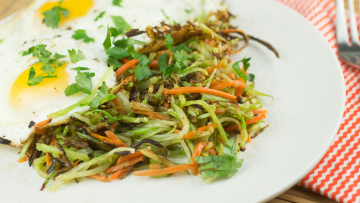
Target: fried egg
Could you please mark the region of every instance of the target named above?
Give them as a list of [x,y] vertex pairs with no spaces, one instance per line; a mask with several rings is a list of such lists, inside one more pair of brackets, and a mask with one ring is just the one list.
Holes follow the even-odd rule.
[[[103,47],[99,47],[94,43],[87,43],[71,38],[72,33],[66,32],[60,32],[55,35],[51,34],[44,35],[31,40],[27,41],[14,52],[8,53],[0,58],[3,73],[0,77],[0,85],[2,89],[0,93],[0,113],[0,130],[1,128],[0,137],[12,141],[11,146],[19,146],[26,141],[34,128],[28,126],[31,121],[37,123],[46,119],[49,114],[56,112],[69,106],[76,103],[88,95],[80,92],[74,95],[67,97],[64,92],[65,88],[75,82],[75,78],[77,71],[70,69],[78,67],[88,67],[90,72],[96,73],[92,80],[93,88],[97,85],[100,79],[108,68],[106,61],[107,57],[103,51]],[[32,55],[22,56],[21,52],[39,44],[45,45],[47,50],[55,54],[67,55],[67,57],[59,59],[61,61],[66,61],[66,63],[60,67],[55,66],[57,78],[46,78],[40,83],[34,86],[30,86],[26,83],[29,77],[29,71],[32,66],[35,70],[37,75],[41,73],[42,64],[37,57],[33,57]],[[68,49],[81,50],[86,58],[74,64],[69,59]],[[72,113],[86,109],[88,107],[83,107],[75,109],[62,117],[60,117],[52,121],[56,122],[69,117]],[[106,82],[107,87],[115,86],[115,72]]]

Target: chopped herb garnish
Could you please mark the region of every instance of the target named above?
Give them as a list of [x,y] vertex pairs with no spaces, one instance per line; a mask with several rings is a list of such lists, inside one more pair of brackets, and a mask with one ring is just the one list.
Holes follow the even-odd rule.
[[184,11],[189,14],[190,12],[191,14],[191,10],[185,9]]
[[79,71],[83,71],[90,70],[89,68],[85,67],[78,67],[74,68],[71,68],[71,70]]
[[[76,83],[74,83],[69,86],[65,89],[65,94],[66,96],[70,96],[76,93],[81,91],[82,92],[89,95],[90,94],[91,94],[92,89],[92,85],[91,78],[95,76],[95,73],[84,72],[80,72],[78,69],[77,76],[76,74],[75,79]],[[82,67],[79,67],[80,70]]]
[[50,75],[45,76],[41,76],[44,74],[36,76],[35,75],[36,73],[34,68],[32,67],[31,66],[29,73],[29,75],[27,83],[30,86],[34,86],[40,83],[41,83],[44,78],[57,78],[57,76],[55,75],[50,76]]
[[165,48],[171,49],[172,46],[174,41],[171,34],[167,34],[165,37],[166,42],[165,46],[167,47]]
[[113,5],[116,6],[123,7],[121,5],[122,1],[123,0],[113,0]]
[[82,51],[80,50],[79,50],[76,52],[73,48],[72,50],[68,50],[69,55],[72,63],[75,63],[73,64],[77,63],[77,62],[82,60],[85,59],[85,56],[84,56]]
[[112,56],[118,59],[121,59],[125,57],[128,57],[129,55],[128,51],[126,49],[117,47],[113,47],[111,48],[107,50],[106,49],[106,54],[110,56]]
[[69,13],[70,12],[66,9],[61,7],[61,5],[62,1],[59,1],[59,5],[54,7],[53,8],[42,13],[45,16],[44,21],[44,22],[47,27],[58,28],[58,25],[60,21],[62,15],[66,18],[68,17]]
[[233,137],[226,142],[226,146],[224,147],[223,152],[228,156],[199,156],[195,159],[197,163],[203,165],[198,169],[200,170],[203,177],[203,178],[207,178],[228,177],[229,178],[233,176],[242,165],[243,159],[237,159],[235,144],[234,139]]
[[[244,58],[240,61],[237,62],[233,64],[233,70],[239,75],[242,80],[246,83],[246,82],[248,79],[248,78],[244,72],[245,70],[245,73],[250,66],[250,64],[248,62],[252,59],[250,58],[245,58],[247,57]],[[241,61],[243,64],[244,70],[243,72],[239,64]],[[250,80],[249,78],[250,82],[252,78],[252,82],[254,80],[255,76],[250,76]]]
[[162,12],[166,19],[170,19],[169,16],[168,17],[163,9],[161,9],[161,13]]
[[5,39],[0,39],[0,45],[4,40]]
[[102,28],[103,26],[104,25],[100,25],[99,27],[98,25],[98,29]]
[[124,35],[126,30],[126,32],[130,30],[131,30],[131,26],[125,21],[123,17],[119,16],[111,16],[115,25],[116,29],[117,29],[119,34],[117,35]]
[[96,17],[94,21],[96,21],[103,17],[106,12],[104,11],[102,12]]
[[76,30],[74,35],[72,35],[72,39],[73,38],[77,40],[83,39],[83,40],[85,43],[94,42],[94,38],[92,38],[88,37],[85,30]]
[[107,36],[104,42],[103,43],[104,49],[107,50],[111,47],[111,41],[110,34],[110,30],[108,27]]
[[160,69],[162,72],[166,72],[164,71],[168,68],[167,61],[167,55],[166,53],[162,53],[159,59],[159,62],[158,63],[160,67]]
[[115,70],[122,66],[122,65],[119,61],[119,60],[115,58],[110,56],[107,61],[109,65],[109,66],[113,66],[114,71]]

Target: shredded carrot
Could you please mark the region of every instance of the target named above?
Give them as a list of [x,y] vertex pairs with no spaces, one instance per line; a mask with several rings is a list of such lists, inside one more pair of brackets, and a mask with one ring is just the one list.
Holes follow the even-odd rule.
[[209,44],[210,40],[211,39],[207,38],[204,40],[204,43]]
[[263,115],[260,115],[249,120],[248,120],[245,122],[247,126],[248,125],[254,123],[255,123],[266,118],[266,114],[261,114]]
[[122,81],[121,80],[120,85],[123,85],[133,81],[133,80],[135,77],[136,76],[133,75],[129,76]]
[[160,56],[164,53],[166,53],[168,57],[169,55],[170,57],[171,51],[169,50],[162,50],[157,52],[157,56]]
[[[199,157],[201,153],[203,148],[206,147],[206,143],[204,142],[199,142],[194,148],[192,158],[194,166],[196,164],[197,164],[195,160],[195,159],[198,155]],[[198,169],[196,169],[198,168],[194,169],[194,174],[196,175],[198,173]]]
[[194,133],[206,131],[207,130],[211,127],[215,128],[217,125],[215,122],[214,124],[210,124],[206,126],[202,127],[199,128],[188,133],[184,135],[183,139],[188,139],[194,136],[196,134]]
[[54,136],[51,141],[50,144],[50,146],[54,146],[56,141],[57,141],[56,137]]
[[48,119],[44,121],[37,123],[34,127],[35,133],[40,134],[42,134],[46,132],[47,130],[46,128],[42,128],[47,124],[48,124],[52,121],[51,117],[50,119]]
[[121,147],[125,145],[124,143],[119,140],[115,140],[102,136],[98,134],[94,133],[87,128],[85,127],[82,128],[86,131],[86,133],[89,135],[105,143],[118,146],[119,147]]
[[135,152],[132,154],[120,157],[118,160],[116,165],[119,165],[131,159],[133,159],[139,157],[143,155],[140,151],[136,151],[138,152]]
[[[126,63],[130,61],[128,58],[123,58],[121,61],[125,64]],[[135,69],[135,65],[134,65],[130,67],[133,69]]]
[[230,73],[226,75],[233,80],[236,80],[236,77],[234,73]]
[[[262,114],[249,120],[245,121],[246,125],[248,125],[254,123],[255,123],[266,118],[266,114]],[[225,127],[225,131],[237,130],[238,128],[237,124],[235,124],[226,128]]]
[[50,167],[51,165],[50,161],[50,157],[49,153],[46,153],[46,166]]
[[208,44],[213,48],[217,46],[217,45],[216,41],[212,39],[213,40],[210,40]]
[[186,170],[193,169],[197,169],[198,167],[198,165],[196,164],[188,164],[186,165],[182,165],[165,168],[161,169],[149,170],[145,170],[137,171],[133,172],[133,175],[136,176],[156,176],[170,174]]
[[179,130],[174,130],[174,133],[178,133],[182,131]]
[[263,114],[267,114],[268,113],[266,109],[252,109],[251,111],[256,115]]
[[244,87],[240,86],[238,86],[237,88],[236,86],[235,93],[236,97],[241,96],[243,92]]
[[[116,108],[116,109],[120,116],[121,115],[125,115],[127,114],[123,111],[124,110],[120,108]],[[120,107],[120,105],[117,99],[116,98],[112,100],[113,103],[115,107]]]
[[24,159],[19,158],[18,161],[18,163],[22,163],[28,161],[29,159],[29,158],[26,154],[24,158]]
[[158,65],[159,61],[158,60],[154,60],[150,62],[148,66],[151,68],[159,68],[159,63]]
[[227,48],[227,52],[228,50],[229,54],[234,55],[238,53],[242,50],[241,48],[235,51],[233,51],[229,48]]
[[118,76],[120,75],[131,67],[139,63],[140,62],[136,59],[133,59],[127,62],[122,66],[118,69],[116,71],[116,75]]
[[129,167],[124,168],[117,171],[109,177],[110,180],[114,180],[118,179],[121,175],[130,171],[132,171],[130,170],[134,167],[133,166],[129,166]]
[[162,26],[163,30],[167,30],[167,27],[166,26]]
[[168,94],[174,94],[191,93],[201,93],[210,94],[222,97],[228,99],[236,101],[236,96],[217,90],[212,89],[204,87],[177,87],[179,88],[174,88],[166,91],[165,93]]
[[252,141],[252,140],[250,136],[248,134],[247,137],[247,143],[253,142]]
[[210,74],[214,71],[215,67],[213,64],[212,66],[211,66],[207,68],[204,69],[209,73],[207,74]]
[[87,176],[90,178],[103,182],[107,182],[111,179],[109,177],[102,175],[97,174],[95,175]]
[[[213,142],[208,141],[207,140],[206,145],[208,145]],[[214,144],[213,146],[209,149],[214,149]]]
[[214,86],[210,87],[212,89],[219,90],[229,87],[233,86],[237,87],[241,87],[244,88],[245,86],[246,85],[242,82],[238,80],[232,80],[230,81],[226,81]]
[[117,142],[122,143],[124,144],[120,146],[123,146],[121,147],[126,146],[113,132],[109,131],[106,131],[104,132],[108,138]]
[[217,155],[214,149],[210,149],[209,148],[208,153],[215,156],[216,155]]
[[109,173],[114,172],[127,167],[135,165],[135,164],[144,160],[144,156],[139,156],[141,157],[134,158],[124,162],[124,163],[117,165],[114,166],[106,170],[105,169],[105,173]]
[[143,110],[135,109],[134,108],[134,113],[141,114],[145,115],[151,118],[161,119],[162,120],[166,120],[170,121],[171,119],[171,117],[167,116],[157,112],[152,112]]
[[216,115],[217,113],[217,115],[225,113],[226,110],[224,109],[217,109],[213,112],[215,112]]

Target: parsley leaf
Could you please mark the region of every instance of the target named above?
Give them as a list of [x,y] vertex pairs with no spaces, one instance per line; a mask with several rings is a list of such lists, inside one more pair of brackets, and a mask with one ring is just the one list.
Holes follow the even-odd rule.
[[193,52],[192,51],[187,45],[183,43],[184,44],[181,44],[177,46],[171,48],[172,51],[174,52],[182,50],[185,50],[189,52]]
[[90,70],[89,68],[85,67],[78,67],[74,68],[71,68],[71,70],[79,71],[83,71]]
[[[248,78],[246,75],[242,70],[239,64],[241,62],[243,63],[244,69],[246,73],[247,70],[250,66],[251,65],[247,62],[249,62],[251,58],[246,58],[246,57],[244,58],[240,61],[237,62],[233,64],[233,69],[240,77],[245,83],[247,82]],[[250,75],[251,79],[253,80],[255,77],[252,78]]]
[[170,19],[169,16],[168,17],[163,9],[161,9],[161,13],[162,12],[166,19]]
[[255,78],[255,75],[253,74],[248,74],[247,77],[248,80],[252,82],[254,82]]
[[171,49],[172,45],[173,45],[174,41],[171,34],[167,34],[165,37],[166,43],[165,44],[166,48]]
[[34,56],[35,56],[43,63],[43,67],[40,69],[44,71],[44,73],[48,73],[50,77],[54,72],[55,74],[55,68],[54,66],[50,64],[50,60],[51,52],[50,52],[47,50],[46,50],[44,45],[39,45],[35,47],[31,47],[28,52],[30,55],[30,53]]
[[[78,71],[78,73],[75,78],[76,83],[73,84],[69,86],[65,89],[65,94],[66,96],[70,96],[80,91],[86,94],[90,95],[92,90],[92,85],[91,78],[95,76],[95,73],[83,72]],[[80,66],[79,68],[81,68]]]
[[83,39],[83,40],[85,43],[94,42],[94,38],[92,38],[88,37],[85,30],[76,30],[74,35],[72,35],[72,39],[73,38],[77,40]]
[[63,58],[67,56],[68,55],[63,55],[57,53],[57,51],[54,55],[54,59],[57,60],[61,58]]
[[80,50],[79,50],[76,52],[73,48],[72,50],[68,50],[69,55],[72,63],[75,63],[73,64],[77,63],[77,62],[82,60],[85,59],[85,56],[84,56],[82,51]]
[[184,11],[189,14],[190,12],[191,14],[191,10],[185,9]]
[[97,94],[94,99],[90,102],[89,106],[93,108],[97,108],[104,99],[106,99],[108,91],[107,87],[104,81],[103,82],[99,92]]
[[199,156],[195,159],[197,163],[202,164],[202,166],[198,168],[200,170],[203,177],[203,178],[207,178],[209,177],[213,178],[222,177],[232,177],[242,165],[243,159],[237,160],[235,144],[234,138],[232,138],[227,141],[226,145],[223,150],[223,152],[228,156]]
[[167,59],[167,55],[166,53],[162,53],[164,54],[160,54],[162,55],[160,56],[158,64],[160,67],[161,72],[165,72],[165,71],[168,67],[167,63],[166,65]]
[[123,65],[118,61],[119,60],[113,57],[109,57],[107,61],[109,65],[109,66],[113,66],[114,71],[115,70]]
[[106,49],[106,54],[110,56],[112,56],[118,59],[121,59],[125,57],[129,56],[129,54],[127,50],[119,47],[113,47],[111,48],[107,50]]
[[58,28],[58,25],[61,19],[61,15],[62,15],[66,18],[68,17],[69,13],[69,11],[68,10],[61,7],[60,6],[62,1],[60,1],[58,6],[53,7],[53,8],[42,13],[45,16],[44,21],[44,22],[47,27]]
[[140,81],[144,79],[145,78],[149,77],[153,75],[149,67],[147,66],[149,65],[137,65],[134,70],[135,76],[138,81]]
[[111,47],[110,31],[110,30],[108,27],[107,36],[104,42],[103,43],[104,49],[107,50]]
[[32,67],[31,66],[29,73],[29,75],[27,83],[30,86],[34,86],[40,83],[41,83],[44,78],[57,78],[57,76],[56,75],[50,76],[51,75],[45,76],[40,76],[42,75],[36,76],[35,75],[36,73],[34,68]]
[[123,0],[113,0],[113,5],[116,6],[123,7],[121,5],[122,1]]
[[96,21],[103,17],[103,15],[107,12],[104,11],[102,12],[96,17],[94,21]]
[[118,16],[111,16],[115,25],[116,28],[120,33],[124,31],[128,31],[132,29],[130,25],[122,18],[124,17]]

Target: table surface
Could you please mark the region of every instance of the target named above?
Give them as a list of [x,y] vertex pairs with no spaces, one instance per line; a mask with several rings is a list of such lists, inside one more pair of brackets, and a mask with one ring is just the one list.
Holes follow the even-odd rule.
[[[293,202],[300,203],[314,203],[318,202],[325,203],[335,203],[335,201],[331,200],[311,191],[295,185],[290,189],[281,195],[269,201],[268,203],[295,203]],[[0,20],[2,20],[3,19],[31,3],[34,0],[0,0]],[[359,0],[355,0],[355,5],[357,13],[358,12],[359,6]],[[347,4],[347,1],[345,1],[345,4]]]

